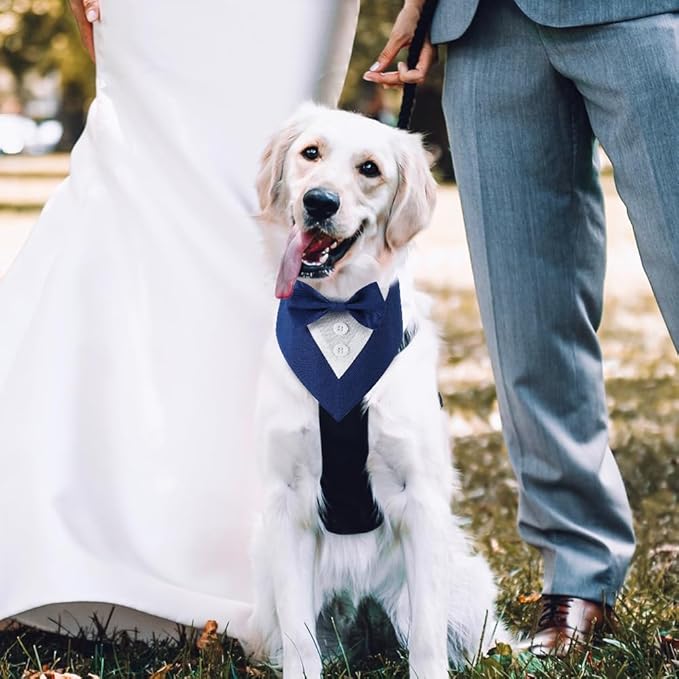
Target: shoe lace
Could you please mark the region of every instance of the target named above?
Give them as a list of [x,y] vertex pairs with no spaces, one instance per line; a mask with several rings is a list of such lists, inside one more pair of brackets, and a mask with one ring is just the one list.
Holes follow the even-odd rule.
[[558,596],[543,595],[543,607],[539,618],[537,627],[539,630],[552,627],[561,627],[566,626],[569,610],[570,599]]

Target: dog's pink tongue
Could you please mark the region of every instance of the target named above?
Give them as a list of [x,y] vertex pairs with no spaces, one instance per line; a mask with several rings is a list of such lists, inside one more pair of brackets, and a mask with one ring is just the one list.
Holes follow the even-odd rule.
[[301,269],[303,253],[313,239],[313,235],[308,231],[302,231],[296,225],[290,234],[282,260],[279,269],[276,284],[275,294],[278,299],[286,299],[292,295],[294,284],[299,275]]

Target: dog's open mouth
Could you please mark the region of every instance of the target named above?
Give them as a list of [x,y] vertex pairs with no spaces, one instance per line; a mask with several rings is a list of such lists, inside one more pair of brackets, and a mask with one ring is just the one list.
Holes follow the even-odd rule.
[[351,237],[339,240],[317,227],[309,230],[302,230],[295,226],[290,235],[281,263],[276,284],[276,297],[283,299],[289,297],[292,293],[295,281],[298,277],[311,278],[321,278],[329,276],[333,271],[335,266],[347,253],[363,232],[363,225]]
[[349,238],[342,240],[335,239],[319,229],[312,230],[313,238],[302,254],[302,264],[299,275],[303,277],[316,278],[325,277],[331,273],[335,264],[344,257],[353,244],[360,237],[361,230],[357,231],[354,235]]

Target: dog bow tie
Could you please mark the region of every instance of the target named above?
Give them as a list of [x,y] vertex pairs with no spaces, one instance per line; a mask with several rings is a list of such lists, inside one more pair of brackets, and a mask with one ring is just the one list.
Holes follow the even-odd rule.
[[[379,286],[374,282],[360,290],[347,302],[336,302],[326,299],[309,286],[297,280],[292,296],[280,301],[276,324],[276,335],[280,349],[287,363],[299,380],[319,403],[338,422],[344,418],[350,410],[358,404],[381,377],[399,352],[403,339],[403,326],[399,283],[395,281],[391,286],[386,301],[382,296]],[[367,343],[359,350],[342,376],[337,377],[313,337],[308,324],[334,311],[347,311],[362,325],[372,330]]]
[[327,299],[312,287],[297,280],[294,289],[293,294],[288,301],[288,308],[295,321],[304,325],[308,325],[318,320],[328,313],[335,312],[349,312],[357,322],[367,328],[374,330],[381,324],[385,311],[386,302],[382,295],[379,286],[374,282],[362,288],[346,301],[338,301]]

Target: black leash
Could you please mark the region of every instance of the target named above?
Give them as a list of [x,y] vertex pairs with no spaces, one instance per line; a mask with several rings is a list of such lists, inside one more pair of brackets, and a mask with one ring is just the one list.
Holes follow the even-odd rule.
[[[431,25],[433,15],[437,5],[437,0],[425,0],[417,27],[409,49],[407,60],[407,66],[409,70],[415,68],[420,57],[426,35]],[[403,90],[403,96],[397,126],[398,128],[406,130],[410,128],[411,117],[415,102],[416,84],[405,84]]]

